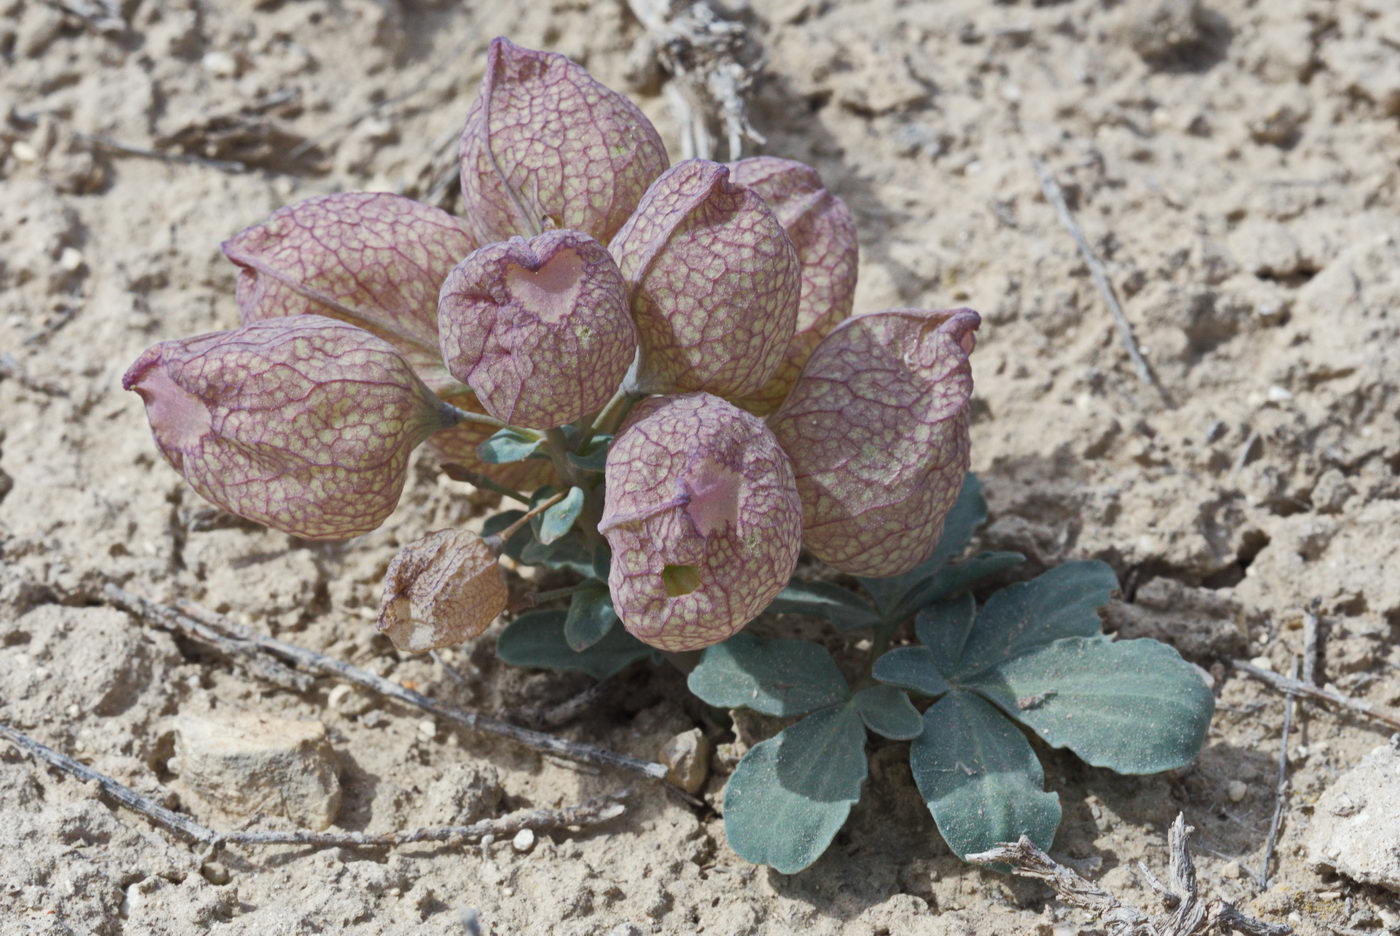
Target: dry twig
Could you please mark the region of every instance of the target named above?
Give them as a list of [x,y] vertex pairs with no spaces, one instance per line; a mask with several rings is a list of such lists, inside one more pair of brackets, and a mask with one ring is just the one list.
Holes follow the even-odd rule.
[[[1261,892],[1267,889],[1268,885],[1269,868],[1276,845],[1284,807],[1287,798],[1288,780],[1287,773],[1288,759],[1287,754],[1294,712],[1295,695],[1289,691],[1286,698],[1285,714],[1279,751],[1275,792],[1275,803],[1257,882]],[[1295,659],[1293,670],[1293,677],[1296,682],[1299,670],[1299,662]]]
[[1368,702],[1346,696],[1332,689],[1320,687],[1259,668],[1240,660],[1232,660],[1234,668],[1269,684],[1279,691],[1320,700],[1359,713],[1400,731],[1400,717],[1378,709]]
[[296,670],[267,655],[256,643],[237,631],[226,633],[180,614],[173,609],[131,594],[109,582],[103,588],[103,596],[114,605],[165,630],[194,638],[219,650],[235,664],[253,676],[295,692],[307,692],[314,686],[314,677]]
[[1301,679],[1308,684],[1317,685],[1316,669],[1320,659],[1320,624],[1319,619],[1313,608],[1305,611],[1303,616],[1304,632],[1304,650]]
[[1142,381],[1156,389],[1168,405],[1172,405],[1172,400],[1139,350],[1132,327],[1124,312],[1104,266],[1095,253],[1070,210],[1060,186],[1046,165],[1033,155],[1030,160],[1039,180],[1043,194],[1054,209],[1061,223],[1074,239],[1094,281],[1113,317],[1125,349]]
[[648,58],[654,58],[674,80],[665,90],[681,129],[683,158],[718,158],[709,120],[713,114],[725,132],[728,160],[741,159],[744,138],[763,144],[764,138],[752,127],[747,115],[747,99],[763,70],[763,54],[746,25],[728,18],[708,0],[628,0],[629,8],[647,30]]
[[96,32],[111,35],[124,33],[130,28],[122,14],[118,0],[42,0],[49,6],[80,19]]
[[524,829],[543,830],[597,825],[622,815],[626,811],[621,794],[594,798],[575,806],[522,811],[464,826],[436,826],[378,834],[347,832],[320,832],[296,829],[258,831],[220,832],[164,807],[109,777],[47,746],[7,725],[0,723],[0,735],[39,759],[86,782],[96,782],[101,790],[122,805],[147,816],[167,829],[193,841],[215,848],[230,844],[260,845],[285,844],[319,847],[389,847],[422,842],[453,843],[479,840],[488,835],[501,839],[509,837]]
[[1203,900],[1199,894],[1194,865],[1189,852],[1189,829],[1183,814],[1179,814],[1169,831],[1170,867],[1170,886],[1148,874],[1149,882],[1161,892],[1171,912],[1167,916],[1155,917],[1123,903],[1099,886],[1085,879],[1075,871],[1056,862],[1023,835],[1017,843],[1003,843],[988,851],[967,856],[968,861],[981,864],[1009,863],[1014,874],[1046,881],[1066,904],[1087,910],[1104,923],[1108,932],[1114,936],[1204,936],[1209,933],[1242,933],[1248,936],[1286,936],[1293,931],[1290,927],[1268,923],[1243,914],[1230,902],[1218,899]]
[[[205,641],[209,632],[252,644],[284,661],[289,661],[304,669],[356,684],[474,731],[500,736],[542,753],[594,766],[620,769],[665,783],[668,771],[665,765],[644,760],[586,743],[569,741],[480,714],[457,709],[400,684],[326,655],[255,632],[183,600],[177,609],[144,601],[145,614],[156,618],[162,626],[179,628],[180,632]],[[693,805],[703,804],[668,783],[666,787]],[[117,604],[120,590],[110,585],[103,589],[109,600]]]

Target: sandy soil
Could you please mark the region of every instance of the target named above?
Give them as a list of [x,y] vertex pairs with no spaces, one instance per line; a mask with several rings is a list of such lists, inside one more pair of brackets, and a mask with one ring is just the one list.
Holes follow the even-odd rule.
[[[1396,895],[1312,868],[1305,847],[1318,796],[1386,735],[1372,723],[1304,703],[1296,719],[1277,871],[1262,894],[1254,881],[1272,809],[1284,699],[1229,670],[1228,659],[1257,657],[1286,672],[1302,647],[1302,610],[1314,601],[1324,626],[1323,679],[1378,706],[1400,705],[1400,168],[1400,9],[1390,0],[1209,0],[1194,19],[1187,3],[755,0],[751,16],[770,54],[770,75],[752,115],[771,152],[812,162],[855,211],[863,238],[858,307],[973,305],[986,317],[975,362],[974,458],[994,513],[980,546],[1026,552],[1033,571],[1069,558],[1105,558],[1125,583],[1110,625],[1170,641],[1216,677],[1220,710],[1199,763],[1174,775],[1124,779],[1045,751],[1066,815],[1054,849],[1139,905],[1155,906],[1134,865],[1165,866],[1165,828],[1179,809],[1195,827],[1202,880],[1216,893],[1303,934],[1400,932]],[[345,545],[308,545],[213,513],[158,459],[137,398],[119,389],[121,371],[150,342],[234,325],[233,273],[217,244],[284,203],[317,193],[374,187],[426,198],[444,173],[492,35],[566,52],[621,89],[639,28],[620,3],[458,4],[425,0],[125,0],[129,31],[104,34],[58,8],[97,4],[2,0],[0,15],[0,281],[0,383],[0,718],[211,824],[238,825],[183,781],[171,738],[180,714],[247,711],[323,722],[341,788],[339,827],[378,831],[455,819],[467,800],[490,811],[565,803],[630,784],[447,729],[421,730],[421,712],[328,701],[329,681],[305,695],[267,689],[198,649],[81,597],[105,580],[163,601],[183,597],[472,707],[524,720],[587,686],[586,679],[504,671],[486,638],[449,656],[473,681],[462,690],[426,661],[396,658],[371,628],[381,574],[399,542],[470,517],[476,507],[423,460],[400,510],[381,531]],[[1086,924],[1040,886],[965,867],[943,847],[912,785],[901,744],[880,744],[863,803],[825,858],[793,878],[743,864],[726,846],[718,816],[698,816],[645,787],[624,819],[590,834],[545,839],[533,849],[414,847],[385,852],[232,849],[211,867],[193,849],[7,747],[0,756],[0,933],[461,933],[460,910],[475,907],[489,934],[1064,934]],[[675,673],[632,672],[565,734],[645,756],[699,722]],[[1139,380],[1077,248],[1042,195],[1030,156],[1048,164],[1117,290],[1163,393]],[[102,141],[247,163],[243,173],[124,155]],[[675,125],[659,96],[644,105],[676,153]],[[726,778],[718,773],[705,792],[717,804]]]

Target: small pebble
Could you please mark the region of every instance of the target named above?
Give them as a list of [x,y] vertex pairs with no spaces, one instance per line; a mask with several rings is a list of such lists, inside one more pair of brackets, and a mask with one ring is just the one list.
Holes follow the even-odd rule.
[[29,163],[37,160],[38,156],[37,152],[33,146],[24,141],[15,141],[11,147],[11,152],[19,162]]
[[84,263],[84,257],[82,253],[75,248],[69,246],[62,249],[58,262],[60,268],[69,272],[74,272],[81,268]]
[[534,831],[528,828],[518,831],[512,841],[512,846],[517,853],[528,853],[535,845],[536,837]]
[[1318,898],[1322,900],[1331,901],[1339,900],[1342,895],[1340,891],[1334,890],[1330,890],[1317,893]]
[[208,862],[201,866],[200,871],[201,875],[211,884],[218,886],[224,885],[228,883],[230,879],[230,875],[227,867],[220,863],[216,862]]
[[418,724],[418,733],[423,739],[431,741],[436,738],[438,729],[436,723],[430,719],[423,719]]
[[76,704],[70,704],[66,709],[66,715],[70,718],[76,718],[80,716],[81,710],[79,706]]
[[1241,877],[1242,873],[1242,867],[1238,861],[1232,860],[1221,867],[1221,875],[1228,879],[1237,879]]
[[1286,402],[1293,399],[1293,394],[1284,387],[1276,385],[1271,385],[1267,391],[1267,397],[1270,402]]
[[221,51],[211,51],[203,56],[201,64],[206,71],[213,75],[220,77],[226,77],[233,76],[237,71],[237,62],[231,54]]
[[1269,658],[1265,656],[1258,656],[1248,661],[1251,665],[1259,669],[1271,672],[1275,671],[1273,665]]
[[1227,793],[1231,802],[1237,803],[1243,800],[1247,794],[1248,790],[1248,786],[1243,781],[1235,780],[1229,783],[1227,789]]

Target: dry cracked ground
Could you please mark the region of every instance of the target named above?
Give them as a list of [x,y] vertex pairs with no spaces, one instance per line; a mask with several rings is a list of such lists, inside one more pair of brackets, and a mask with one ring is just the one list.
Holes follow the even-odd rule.
[[[978,546],[1028,554],[1026,575],[1072,557],[1108,560],[1124,584],[1106,619],[1119,633],[1163,638],[1214,676],[1220,710],[1198,763],[1173,775],[1124,779],[1042,750],[1066,816],[1053,850],[1129,902],[1157,907],[1135,864],[1164,870],[1166,825],[1181,810],[1193,826],[1203,885],[1257,915],[1309,935],[1400,933],[1400,771],[1377,722],[1300,702],[1289,739],[1282,827],[1267,888],[1255,882],[1272,813],[1285,700],[1228,665],[1244,658],[1286,673],[1302,650],[1304,609],[1322,621],[1320,680],[1383,709],[1400,701],[1400,7],[1391,0],[1071,0],[1064,2],[754,0],[741,14],[769,57],[752,116],[769,152],[811,162],[855,211],[863,238],[858,308],[974,306],[986,317],[975,362],[974,460],[993,510]],[[634,90],[677,154],[676,123],[656,89],[629,83],[642,30],[620,2],[454,3],[425,0],[0,1],[0,719],[213,826],[240,828],[250,813],[374,832],[565,803],[633,784],[461,732],[320,680],[307,693],[273,689],[94,597],[104,581],[163,602],[184,598],[466,706],[526,722],[587,686],[586,679],[507,671],[493,661],[491,635],[448,656],[470,679],[461,687],[428,661],[396,657],[372,630],[380,576],[399,543],[476,516],[481,504],[421,462],[399,512],[379,532],[344,545],[309,545],[212,512],[160,460],[120,373],[148,343],[234,324],[233,269],[217,251],[221,240],[293,199],[344,189],[388,189],[454,207],[450,153],[493,35],[571,54],[612,86]],[[1053,934],[1095,931],[1038,885],[965,867],[940,843],[894,742],[877,746],[865,798],[826,857],[795,877],[745,865],[725,845],[721,820],[639,787],[625,817],[591,832],[543,837],[533,848],[413,846],[392,850],[233,848],[213,859],[7,746],[0,753],[0,933],[460,933],[469,907],[489,934]],[[624,676],[562,733],[650,758],[671,736],[704,726],[722,746],[704,795],[717,805],[739,740],[704,722],[672,672],[635,670]],[[1031,157],[1048,167],[1113,286],[1160,389],[1140,380],[1079,249],[1043,195]],[[285,776],[263,787],[233,771],[221,781],[199,765],[214,737],[251,737]]]

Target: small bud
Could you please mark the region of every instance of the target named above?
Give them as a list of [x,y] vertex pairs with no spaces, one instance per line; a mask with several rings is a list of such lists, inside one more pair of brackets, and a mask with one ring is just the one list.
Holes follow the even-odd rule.
[[443,530],[429,534],[405,546],[392,561],[386,574],[377,629],[388,636],[397,650],[416,653],[457,645],[482,633],[507,606],[508,588],[494,552],[480,536],[460,530]]
[[669,165],[665,147],[652,124],[632,102],[597,82],[580,66],[561,55],[524,49],[500,37],[492,41],[482,87],[469,113],[460,143],[461,181],[466,218],[482,244],[501,241],[515,235],[532,236],[552,227],[579,230],[602,242],[608,242],[634,210],[645,188]]
[[345,539],[374,529],[394,510],[404,484],[411,450],[437,430],[454,425],[455,417],[424,385],[394,347],[362,329],[314,314],[259,321],[238,329],[160,343],[145,351],[123,376],[123,387],[141,395],[155,439],[164,456],[204,498],[235,514],[306,539]]
[[827,191],[816,171],[803,163],[761,155],[729,164],[732,182],[750,187],[766,201],[794,245],[801,263],[801,287],[795,331],[778,371],[757,393],[736,403],[762,416],[776,409],[790,391],[810,354],[827,334],[850,315],[857,278],[858,243],[854,220],[844,201]]
[[967,407],[973,386],[969,359],[980,317],[972,310],[932,311],[898,309],[853,317],[837,327],[813,352],[793,390],[768,423],[792,461],[803,506],[804,545],[817,557],[842,571],[870,578],[904,574],[930,555],[941,534],[944,518],[956,499],[969,464]]
[[614,240],[611,249],[632,292],[631,301],[640,350],[637,389],[652,393],[703,391],[726,397],[754,394],[773,376],[786,353],[794,331],[800,288],[800,266],[796,251],[771,210],[753,190],[729,183],[726,167],[706,160],[687,160],[670,169],[647,190],[637,210]]
[[599,528],[614,552],[609,579],[615,610],[627,629],[642,641],[667,651],[695,650],[723,641],[758,616],[789,581],[801,546],[801,509],[790,464],[762,420],[710,394],[650,398],[637,405],[610,449],[606,466],[606,500]]
[[489,415],[514,425],[548,428],[566,425],[602,408],[626,374],[635,355],[636,340],[621,275],[604,246],[577,231],[551,231],[527,241],[521,238],[480,248],[452,270],[443,286],[438,310],[443,356],[452,375],[470,386]]

